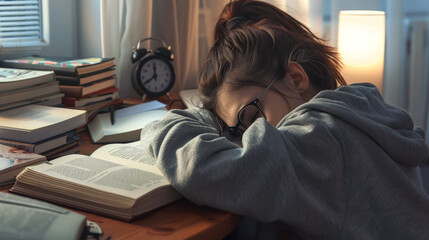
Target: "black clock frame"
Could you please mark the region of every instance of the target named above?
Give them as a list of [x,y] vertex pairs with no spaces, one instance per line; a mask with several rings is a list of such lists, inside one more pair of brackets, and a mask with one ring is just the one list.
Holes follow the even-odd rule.
[[[165,43],[162,39],[154,37],[149,37],[139,41],[136,48],[133,49],[131,56],[131,61],[133,65],[131,76],[131,81],[133,86],[137,93],[143,97],[144,100],[146,96],[156,97],[168,94],[175,82],[175,75],[174,68],[171,62],[174,60],[174,55],[171,50],[171,46],[167,47]],[[144,65],[148,61],[153,59],[157,59],[166,63],[171,73],[171,80],[169,84],[164,91],[160,92],[153,92],[146,88],[140,78],[141,76],[141,70]],[[150,49],[142,48],[141,45],[144,42],[149,40],[155,40],[162,43],[162,47],[157,48],[153,51]]]
[[[142,95],[147,94],[147,95],[152,97],[156,97],[164,95],[171,90],[175,82],[175,74],[173,66],[171,62],[166,58],[161,55],[151,55],[146,57],[145,57],[138,62],[138,64],[136,64],[134,68],[135,70],[133,74],[133,85],[140,95]],[[171,76],[171,80],[165,90],[161,92],[153,92],[145,87],[140,78],[141,74],[142,67],[150,60],[152,60],[153,59],[157,59],[163,61],[168,67],[170,71]]]

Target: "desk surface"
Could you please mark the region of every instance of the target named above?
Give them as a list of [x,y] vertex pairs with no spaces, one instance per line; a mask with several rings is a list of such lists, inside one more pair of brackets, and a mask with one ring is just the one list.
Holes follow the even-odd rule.
[[[122,239],[197,239],[221,239],[230,233],[239,223],[241,217],[234,214],[206,207],[200,207],[185,199],[181,199],[145,214],[130,222],[126,222],[74,209],[70,210],[86,215],[87,219],[95,222],[100,225],[104,233],[101,239],[111,236],[111,240]],[[101,146],[101,144],[92,144],[89,134],[86,131],[79,134],[83,141],[79,147],[79,153],[87,155],[91,154],[94,150]],[[0,190],[6,191],[12,186],[2,186]]]

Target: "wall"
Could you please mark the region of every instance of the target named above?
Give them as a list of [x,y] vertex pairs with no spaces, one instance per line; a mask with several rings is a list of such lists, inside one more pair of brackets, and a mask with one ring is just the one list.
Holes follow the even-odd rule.
[[411,115],[415,124],[426,129],[426,137],[428,142],[429,132],[429,70],[427,66],[429,65],[429,50],[428,46],[429,40],[428,36],[429,30],[429,2],[420,0],[404,1],[403,0],[404,34],[404,56],[405,61],[404,66],[404,79],[400,87],[406,90],[400,96],[400,103]]
[[102,55],[101,48],[101,27],[100,18],[101,20],[100,11],[100,0],[78,0],[77,9],[77,26],[78,32],[77,31],[78,39],[78,57],[98,57]]
[[14,48],[10,48],[2,49],[1,54],[1,59],[12,58],[30,55],[61,56],[73,57],[77,56],[77,50],[78,46],[77,41],[76,16],[76,4],[77,0],[42,0],[42,11],[44,11],[44,16],[43,23],[45,39],[47,42],[42,46],[36,47]]
[[48,56],[64,56],[75,57],[77,54],[77,40],[76,17],[76,0],[46,0],[49,4],[49,17],[50,39],[49,46],[41,50],[41,54]]

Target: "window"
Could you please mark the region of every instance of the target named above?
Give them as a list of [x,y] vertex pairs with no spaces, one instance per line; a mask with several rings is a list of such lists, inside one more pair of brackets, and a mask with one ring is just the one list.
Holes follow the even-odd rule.
[[[76,27],[77,17],[77,2],[82,2],[79,0],[17,0],[13,1],[9,0],[0,0],[0,60],[32,55],[72,57],[77,57],[77,44],[78,36]],[[36,7],[38,14],[38,37],[29,39],[27,35],[18,36],[13,40],[9,37],[3,37],[3,33],[10,33],[14,31],[4,31],[3,18],[8,16],[6,12],[10,11],[37,12],[34,10],[22,10],[29,6]],[[27,22],[34,22],[34,20],[22,20],[25,15],[21,13],[15,18],[18,22],[22,21]],[[22,31],[37,32],[33,30],[20,30]]]
[[0,47],[15,47],[36,46],[40,46],[43,40],[42,21],[42,9],[41,0],[0,0]]

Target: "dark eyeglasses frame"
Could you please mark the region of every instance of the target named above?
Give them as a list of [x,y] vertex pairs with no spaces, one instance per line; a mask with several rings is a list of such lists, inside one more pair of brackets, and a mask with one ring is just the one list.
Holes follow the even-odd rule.
[[[249,106],[255,106],[266,120],[267,118],[264,112],[259,104],[262,99],[267,92],[273,84],[279,75],[277,73],[276,76],[272,79],[270,83],[265,89],[263,93],[257,98],[248,103],[239,110],[237,116],[237,120],[238,120],[236,125],[232,127],[226,126],[231,136],[231,137],[235,138],[237,137],[241,137],[246,129],[251,126],[246,126],[246,124],[242,123],[240,119],[240,116],[245,109]],[[223,128],[221,127],[221,132],[223,132]],[[219,126],[222,126],[222,125],[218,123]]]

